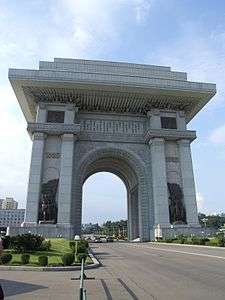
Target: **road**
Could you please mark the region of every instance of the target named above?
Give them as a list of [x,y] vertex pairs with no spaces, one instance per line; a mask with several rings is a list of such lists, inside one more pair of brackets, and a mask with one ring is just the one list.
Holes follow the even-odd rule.
[[[116,300],[129,299],[133,300],[142,299],[164,300],[177,299],[187,300],[208,299],[225,300],[225,249],[219,248],[218,249],[187,246],[179,246],[167,244],[160,244],[144,243],[140,244],[124,243],[104,243],[91,246],[102,264],[100,268],[86,271],[87,276],[96,278],[84,282],[87,290],[87,299],[98,300]],[[71,281],[70,277],[79,276],[79,272],[34,272],[2,271],[0,277],[7,294],[6,300],[19,299],[52,299],[56,300],[61,299],[78,299],[78,295],[79,281]]]

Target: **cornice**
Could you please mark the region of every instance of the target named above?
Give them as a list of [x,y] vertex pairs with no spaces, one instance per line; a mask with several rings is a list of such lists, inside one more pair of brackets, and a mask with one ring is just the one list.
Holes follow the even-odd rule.
[[50,123],[28,123],[28,124],[27,128],[28,132],[33,134],[39,132],[37,133],[55,134],[59,135],[66,134],[79,134],[80,130],[80,125],[78,124],[68,124]]
[[189,131],[191,130],[182,131],[166,129],[151,129],[147,131],[145,135],[145,142],[148,143],[149,143],[151,139],[156,138],[162,138],[166,140],[168,140],[177,141],[182,139],[191,141],[191,142],[196,139],[196,131]]
[[97,111],[127,113],[125,112],[146,114],[151,108],[183,110],[187,121],[190,121],[194,116],[212,97],[216,92],[216,88],[215,84],[187,81],[187,73],[179,72],[173,72],[169,67],[140,65],[124,63],[79,60],[63,59],[57,59],[52,62],[41,62],[39,70],[13,69],[9,69],[9,79],[25,116],[28,122],[34,122],[36,113],[36,105],[38,102],[63,103],[70,103],[74,106],[78,106],[80,111]]

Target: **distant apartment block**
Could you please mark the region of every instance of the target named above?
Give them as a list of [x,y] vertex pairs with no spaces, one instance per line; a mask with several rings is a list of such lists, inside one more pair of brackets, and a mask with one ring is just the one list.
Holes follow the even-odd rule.
[[15,199],[11,197],[7,197],[4,199],[0,199],[0,209],[4,209],[2,210],[6,209],[9,210],[17,209],[18,207],[18,202],[14,200]]
[[0,209],[0,227],[17,226],[21,226],[21,225],[24,220],[25,213],[25,209]]

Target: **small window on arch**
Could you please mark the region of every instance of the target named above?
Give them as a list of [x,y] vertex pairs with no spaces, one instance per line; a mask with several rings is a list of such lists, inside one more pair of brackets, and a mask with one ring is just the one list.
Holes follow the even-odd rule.
[[161,127],[165,129],[177,129],[177,122],[175,117],[161,117]]
[[53,111],[49,110],[47,113],[47,122],[52,123],[64,123],[64,113],[65,115],[64,111]]

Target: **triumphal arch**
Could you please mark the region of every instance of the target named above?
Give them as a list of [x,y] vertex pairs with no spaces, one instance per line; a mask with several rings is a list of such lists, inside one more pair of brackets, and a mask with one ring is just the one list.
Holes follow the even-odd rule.
[[[28,125],[27,129],[33,142],[27,197],[26,216],[21,228],[9,228],[12,234],[28,231],[49,236],[63,236],[69,238],[81,232],[82,200],[82,188],[86,179],[96,172],[105,171],[111,172],[119,176],[127,187],[128,224],[129,240],[139,238],[144,242],[154,238],[154,229],[159,225],[164,235],[195,232],[199,227],[197,212],[196,196],[190,145],[196,137],[196,131],[187,130],[187,124],[212,97],[217,92],[214,84],[187,81],[187,73],[173,71],[168,67],[112,62],[56,58],[53,62],[41,61],[38,70],[9,69],[9,78]],[[99,193],[105,191],[103,186]]]

